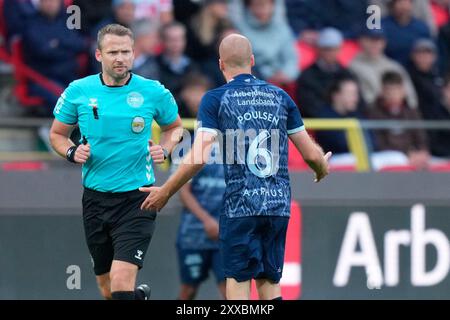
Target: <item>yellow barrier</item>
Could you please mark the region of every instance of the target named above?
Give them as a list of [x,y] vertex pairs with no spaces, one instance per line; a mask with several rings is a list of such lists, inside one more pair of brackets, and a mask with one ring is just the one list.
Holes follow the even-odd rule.
[[[312,130],[345,130],[348,144],[350,152],[354,154],[356,158],[356,169],[361,172],[368,171],[370,169],[366,145],[361,127],[359,121],[356,119],[306,119],[304,120],[306,128]],[[195,129],[196,125],[195,119],[183,119],[183,127],[186,129],[191,130]],[[152,129],[153,134],[152,138],[155,142],[159,142],[160,134],[159,126],[154,121]],[[164,163],[159,167],[163,170],[168,170],[168,163]]]
[[[355,119],[305,119],[304,121],[307,129],[314,130],[345,130],[350,153],[351,152],[356,156],[356,170],[362,172],[370,170],[368,154],[362,130],[359,121]],[[28,160],[49,160],[57,158],[55,155],[47,152],[0,152],[0,161],[15,161],[19,159],[23,161]],[[152,138],[155,143],[158,143],[160,139],[160,127],[153,121],[152,130]],[[197,124],[195,119],[183,119],[182,122],[185,129],[194,130]],[[159,168],[163,170],[168,170],[169,166],[168,162],[163,163]]]
[[316,130],[342,130],[346,131],[347,142],[350,152],[353,153],[356,158],[356,170],[362,172],[370,170],[368,154],[364,137],[359,121],[356,119],[305,119],[304,121],[307,129]]

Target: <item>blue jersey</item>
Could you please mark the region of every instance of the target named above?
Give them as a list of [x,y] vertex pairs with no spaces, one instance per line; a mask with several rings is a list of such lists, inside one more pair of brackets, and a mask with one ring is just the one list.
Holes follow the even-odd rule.
[[149,149],[148,141],[151,137],[151,127],[154,119],[160,125],[169,125],[177,119],[178,109],[172,94],[157,81],[149,80],[134,74],[126,85],[117,87],[106,86],[102,80],[101,75],[97,74],[72,82],[60,97],[54,109],[54,115],[56,119],[66,124],[72,125],[78,123],[82,136],[86,137],[91,147],[91,156],[82,168],[83,185],[88,188],[103,192],[124,192],[137,189],[142,186],[153,184],[155,180]]
[[222,146],[222,160],[225,168],[226,190],[224,198],[224,209],[227,216],[231,218],[253,216],[290,216],[290,203],[291,195],[288,171],[288,135],[301,131],[305,129],[298,108],[286,92],[279,88],[248,74],[241,74],[223,86],[210,91],[203,97],[199,110],[198,119],[200,123],[199,131],[215,132]]
[[[191,181],[191,191],[193,195],[202,207],[212,216],[218,221],[221,214],[223,214],[223,198],[225,191],[224,169],[222,165],[218,164],[206,164],[203,168]],[[210,239],[205,232],[203,224],[189,209],[183,208],[180,225],[178,231],[177,245],[182,249],[197,249],[201,250],[212,249],[218,249],[218,242]]]

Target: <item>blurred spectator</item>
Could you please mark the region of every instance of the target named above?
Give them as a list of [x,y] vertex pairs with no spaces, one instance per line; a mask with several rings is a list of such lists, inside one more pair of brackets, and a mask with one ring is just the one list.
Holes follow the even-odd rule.
[[[445,83],[437,71],[436,66],[436,47],[432,41],[425,39],[419,41],[415,44],[412,56],[412,63],[410,73],[418,94],[420,111],[425,120],[450,120],[450,78],[446,78]],[[446,130],[429,130],[428,135],[430,142],[430,148],[433,156],[442,157],[450,157],[450,131]]]
[[173,11],[172,0],[134,0],[136,4],[135,19],[140,19],[144,18],[149,19],[161,25],[163,25],[172,21],[173,21]]
[[417,107],[417,98],[415,90],[410,78],[403,66],[384,55],[384,50],[386,46],[385,33],[382,29],[365,29],[361,35],[359,41],[362,51],[354,58],[349,68],[357,77],[360,85],[363,97],[368,106],[372,105],[381,92],[381,79],[383,74],[388,71],[394,71],[401,74],[406,90],[408,106]]
[[192,60],[187,56],[185,55],[186,41],[186,30],[185,26],[178,22],[172,22],[162,27],[161,32],[161,38],[163,46],[163,52],[158,56],[157,60],[160,70],[160,81],[166,88],[170,90],[174,97],[178,100],[182,82],[186,74],[194,71],[196,67]]
[[[393,128],[391,129],[375,130],[374,134],[375,138],[375,143],[377,151],[397,151],[407,156],[408,164],[419,169],[423,169],[427,167],[429,163],[430,157],[428,150],[426,134],[424,130],[418,129],[407,129]],[[407,107],[405,87],[401,75],[395,72],[386,72],[382,78],[382,92],[374,107],[369,109],[368,114],[368,118],[376,120],[395,120],[399,121],[406,120],[421,120],[421,117],[417,109]],[[390,159],[385,159],[388,163]],[[402,156],[396,156],[398,159]]]
[[[306,20],[306,17],[308,17],[307,12],[308,7],[307,5],[307,1],[289,0],[285,0],[285,6],[290,10],[286,10],[286,14],[289,24],[295,35],[297,37],[304,31],[311,29],[311,27]],[[316,35],[317,31],[313,30]]]
[[252,45],[258,71],[264,79],[279,85],[290,83],[296,80],[299,74],[297,53],[295,45],[295,39],[285,18],[281,20],[275,11],[281,9],[275,6],[275,0],[232,0],[230,4],[232,12],[241,12],[241,14],[232,14],[230,18],[238,30],[249,39]]
[[[215,42],[215,50],[216,54],[212,56],[209,59],[203,60],[200,64],[196,64],[200,67],[201,72],[208,76],[208,77],[212,82],[214,87],[220,86],[226,83],[225,79],[219,67],[218,61],[219,55],[219,46],[221,42],[226,36],[234,33],[238,33],[238,31],[231,27],[229,27],[222,30],[222,32],[217,35]],[[251,71],[256,77],[260,77],[256,70]]]
[[201,63],[203,61],[212,57],[216,57],[216,50],[215,48],[217,35],[229,25],[227,18],[228,16],[228,8],[226,0],[204,0],[204,5],[201,9],[198,14],[192,17],[187,27],[187,43],[186,54],[197,62]]
[[183,80],[182,86],[180,91],[179,112],[180,117],[185,118],[195,118],[198,112],[198,108],[200,104],[202,98],[206,91],[208,91],[211,87],[211,83],[207,77],[197,72],[194,72],[187,75]]
[[187,25],[193,16],[199,12],[202,6],[202,2],[199,0],[173,0],[173,13],[176,21],[185,24],[183,25]]
[[[367,0],[312,0],[286,0],[287,14],[293,27],[295,32],[303,38],[309,38],[313,32],[327,27],[332,27],[340,30],[345,38],[353,38],[358,35],[362,27],[366,25],[367,16],[366,12],[368,5]],[[291,6],[294,9],[291,11]]]
[[148,19],[140,19],[132,24],[132,29],[135,39],[134,48],[135,58],[133,68],[133,72],[146,78],[158,80],[160,79],[160,69],[155,56],[155,51],[159,41],[158,30],[159,28],[156,22],[154,22]]
[[[335,81],[330,87],[327,98],[327,103],[318,115],[321,118],[330,118],[334,119],[355,118],[361,119],[363,118],[362,114],[358,111],[359,99],[359,91],[357,81],[350,77],[344,77]],[[333,157],[336,157],[338,154],[349,153],[346,135],[345,131],[340,130],[336,131],[320,130],[316,134],[317,140],[323,149],[329,151],[333,151]]]
[[[24,29],[23,39],[24,47],[24,57],[26,64],[63,87],[67,86],[69,83],[79,77],[79,66],[77,62],[77,55],[88,50],[87,42],[82,39],[77,30],[69,30],[66,26],[66,15],[63,6],[62,0],[39,0],[38,14],[28,20]],[[36,83],[30,84],[30,94],[43,97],[47,107],[44,111],[46,115],[50,115],[58,97],[41,87]]]
[[95,28],[91,30],[91,38],[93,45],[91,48],[90,63],[90,68],[91,73],[96,73],[101,71],[100,64],[95,58],[95,54],[96,44],[97,35],[100,29],[109,24],[119,24],[131,28],[132,23],[136,20],[134,19],[135,13],[135,5],[134,0],[112,0],[112,15],[102,20]]
[[428,26],[423,22],[413,16],[413,5],[412,0],[391,0],[389,3],[389,9],[390,15],[382,20],[382,26],[386,33],[387,41],[386,54],[403,65],[406,66],[410,58],[412,47],[416,40],[423,38],[430,38],[431,36]]
[[[434,34],[437,32],[437,27],[434,20],[433,13],[431,9],[430,0],[412,0],[412,8],[413,16],[418,19],[424,22],[428,27],[430,31]],[[388,4],[393,0],[369,0],[369,4],[377,5],[381,9],[382,17],[386,17],[389,13]]]
[[[448,75],[445,80],[440,96],[441,100],[439,105],[432,105],[428,106],[423,114],[424,119],[431,120],[450,121],[450,75]],[[432,155],[438,157],[445,157],[450,158],[450,130],[430,130],[429,134],[430,140],[430,146]]]
[[109,24],[120,24],[127,27],[131,27],[132,24],[135,20],[135,13],[136,9],[135,0],[112,0],[112,15],[108,16],[99,23],[92,31],[92,38],[95,39],[97,38],[97,34],[100,29]]
[[445,25],[439,30],[438,40],[439,48],[439,68],[441,72],[442,76],[443,75],[447,74],[450,70],[450,22]]
[[28,20],[34,16],[37,12],[37,5],[36,1],[28,0],[4,0],[3,17],[4,15],[7,34],[7,39],[6,37],[7,44],[11,39],[11,38],[17,35],[23,35],[24,29]]
[[106,19],[112,15],[112,0],[94,0],[96,1],[88,0],[74,0],[72,4],[79,6],[81,13],[81,30],[80,30],[83,34],[90,35],[93,28],[97,26],[102,20]]
[[299,106],[304,117],[317,117],[323,112],[321,110],[326,103],[325,95],[327,91],[338,78],[347,77],[351,76],[350,72],[339,63],[337,58],[343,41],[342,34],[337,30],[333,28],[326,28],[320,32],[317,44],[318,48],[318,58],[314,64],[305,70],[298,80],[297,95]]
[[440,94],[443,81],[436,68],[437,50],[434,43],[428,39],[421,39],[415,43],[411,57],[412,62],[409,71],[417,93],[418,97],[420,111],[423,117],[427,119],[428,109],[434,110],[440,105],[441,99],[441,94]]

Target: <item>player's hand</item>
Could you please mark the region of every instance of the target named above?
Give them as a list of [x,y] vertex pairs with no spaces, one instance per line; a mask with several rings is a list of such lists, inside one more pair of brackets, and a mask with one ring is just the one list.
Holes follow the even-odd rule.
[[77,163],[84,164],[89,159],[90,155],[90,145],[88,142],[86,145],[82,144],[78,146],[75,152],[74,159],[75,162]]
[[328,152],[324,155],[324,159],[325,165],[323,166],[322,167],[320,171],[316,172],[316,176],[315,177],[314,182],[318,183],[319,182],[329,174],[329,165],[328,161],[332,155],[332,152]]
[[164,154],[163,147],[160,145],[155,144],[152,140],[149,140],[150,150],[150,154],[152,158],[154,163],[159,164],[163,163],[164,161]]
[[205,231],[208,237],[213,240],[217,241],[219,237],[219,225],[216,219],[210,217],[203,222],[203,223]]
[[142,187],[138,189],[142,192],[150,193],[149,194],[142,204],[141,206],[141,210],[145,210],[149,211],[151,210],[160,211],[167,203],[169,199],[169,193],[164,190],[163,188],[159,187]]

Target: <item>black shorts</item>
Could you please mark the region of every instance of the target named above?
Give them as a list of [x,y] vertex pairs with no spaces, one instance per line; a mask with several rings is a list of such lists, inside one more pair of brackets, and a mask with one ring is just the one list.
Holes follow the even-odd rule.
[[143,211],[139,208],[148,194],[137,190],[121,193],[108,193],[96,191],[85,188],[82,201],[83,207],[83,218],[86,240],[91,256],[95,274],[101,275],[109,272],[113,260],[118,260],[128,262],[137,265],[139,269],[142,268],[146,252],[152,237],[155,225],[156,212],[152,211]]

